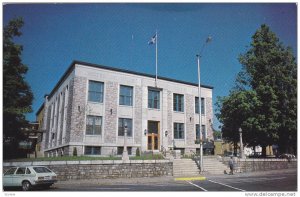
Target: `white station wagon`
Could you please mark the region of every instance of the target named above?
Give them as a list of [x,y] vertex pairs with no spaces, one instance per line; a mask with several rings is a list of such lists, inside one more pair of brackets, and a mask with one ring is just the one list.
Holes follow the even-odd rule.
[[25,191],[32,189],[32,187],[38,186],[49,187],[56,182],[57,182],[57,175],[52,171],[46,167],[42,166],[28,166],[24,167],[13,167],[4,173],[3,178],[3,187],[22,187],[22,190]]

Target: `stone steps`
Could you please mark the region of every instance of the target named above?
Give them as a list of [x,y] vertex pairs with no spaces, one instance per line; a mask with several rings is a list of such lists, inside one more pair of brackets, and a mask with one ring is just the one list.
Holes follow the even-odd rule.
[[175,159],[173,162],[173,176],[177,177],[188,176],[195,176],[199,175],[199,171],[200,172],[195,162],[191,159]]
[[205,156],[203,157],[203,161],[204,173],[207,174],[224,174],[224,170],[226,170],[228,173],[229,169],[228,166],[224,165],[221,161],[218,160],[216,156]]

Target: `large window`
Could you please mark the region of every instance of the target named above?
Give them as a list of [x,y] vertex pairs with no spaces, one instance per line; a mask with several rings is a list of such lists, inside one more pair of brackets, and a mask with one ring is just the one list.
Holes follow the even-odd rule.
[[[202,133],[202,140],[205,140],[206,138],[206,129],[205,125],[202,125],[201,131]],[[200,139],[200,135],[199,124],[196,124],[196,139],[199,140]]]
[[[117,155],[122,155],[123,153],[124,147],[117,147]],[[127,151],[128,155],[132,155],[132,147],[127,147]]]
[[89,81],[89,86],[88,97],[88,101],[95,102],[103,103],[103,97],[104,87],[104,83],[100,82],[93,81]]
[[85,146],[85,149],[84,154],[87,155],[101,155],[101,147],[95,146]]
[[122,85],[121,84],[120,89],[119,104],[122,105],[132,106],[133,104],[133,87],[128,86],[124,86]]
[[118,134],[118,136],[124,136],[124,127],[126,124],[127,128],[127,136],[131,137],[132,135],[132,119],[123,118],[119,118]]
[[102,117],[100,116],[87,116],[86,125],[86,134],[89,135],[101,135],[102,121]]
[[[199,97],[195,97],[195,113],[198,113],[199,115]],[[201,114],[204,115],[205,113],[205,99],[203,98],[201,98]]]
[[148,108],[159,109],[160,109],[160,91],[151,89],[149,89],[148,92]]
[[173,97],[173,107],[174,111],[180,112],[184,112],[184,95],[178,94],[174,94]]
[[174,123],[174,139],[184,139],[184,124],[182,123]]

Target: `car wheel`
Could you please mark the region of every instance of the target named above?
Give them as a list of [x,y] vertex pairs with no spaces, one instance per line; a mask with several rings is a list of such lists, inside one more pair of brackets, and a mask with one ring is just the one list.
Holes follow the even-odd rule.
[[25,191],[29,191],[31,189],[31,185],[29,181],[23,181],[22,184],[22,190]]

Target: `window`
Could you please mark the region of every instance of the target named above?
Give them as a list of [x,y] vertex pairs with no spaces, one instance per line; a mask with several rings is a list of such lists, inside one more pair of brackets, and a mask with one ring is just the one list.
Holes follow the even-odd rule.
[[26,174],[31,174],[31,172],[29,168],[26,169]]
[[103,97],[104,83],[103,82],[89,81],[89,88],[88,97],[88,101],[95,102],[103,103]]
[[52,171],[45,167],[33,167],[34,171],[37,173],[51,173]]
[[184,124],[182,123],[174,123],[174,139],[184,139]]
[[[195,97],[195,113],[198,113],[199,115],[199,97]],[[201,114],[204,115],[205,113],[205,102],[204,98],[201,98]]]
[[100,116],[87,116],[86,125],[86,134],[89,135],[101,135],[102,121],[102,117]]
[[[117,155],[122,155],[123,153],[124,147],[117,147]],[[132,147],[127,147],[127,151],[128,155],[132,155]]]
[[11,168],[4,174],[7,175],[13,175],[15,172],[17,168],[15,167]]
[[133,104],[133,87],[128,86],[124,86],[122,85],[121,84],[120,89],[119,104],[122,105],[132,106]]
[[118,126],[119,124],[118,131],[118,136],[124,136],[124,126],[127,125],[127,136],[131,137],[132,135],[132,119],[123,118],[119,118],[119,122]]
[[101,147],[93,146],[85,146],[85,150],[84,154],[87,155],[101,155]]
[[16,173],[17,174],[25,174],[25,168],[23,167],[20,168],[19,167]]
[[174,111],[180,112],[184,112],[184,95],[178,94],[174,94],[173,97],[173,107]]
[[[203,124],[201,129],[202,131],[202,140],[205,140],[206,138],[206,126],[204,125]],[[196,124],[196,139],[200,139],[200,137],[199,124]]]
[[160,91],[149,89],[148,92],[148,108],[159,109],[160,109]]

